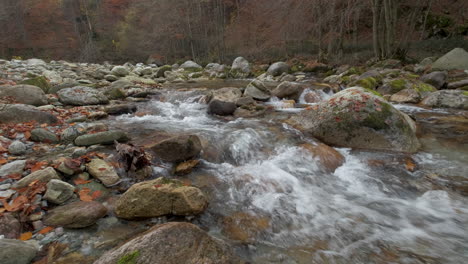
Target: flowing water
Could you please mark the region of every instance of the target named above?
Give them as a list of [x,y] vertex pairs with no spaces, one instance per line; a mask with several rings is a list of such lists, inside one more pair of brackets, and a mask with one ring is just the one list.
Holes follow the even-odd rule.
[[[190,175],[177,178],[191,181],[209,195],[210,205],[206,212],[193,220],[214,235],[234,245],[238,254],[251,263],[465,263],[468,259],[468,199],[450,186],[451,177],[468,178],[468,161],[466,133],[458,136],[461,142],[446,145],[437,133],[422,131],[423,151],[413,155],[370,151],[357,151],[343,148],[337,149],[346,159],[345,163],[333,173],[328,172],[310,154],[298,145],[305,143],[315,144],[314,140],[306,137],[281,121],[301,110],[274,113],[258,119],[221,119],[207,115],[207,105],[203,103],[204,90],[178,91],[164,91],[158,100],[152,100],[138,108],[147,114],[140,117],[133,115],[120,116],[111,122],[112,126],[127,130],[138,143],[144,144],[153,139],[181,134],[197,134],[202,140],[204,151],[200,167]],[[428,113],[427,110],[406,106],[397,107],[413,115]],[[405,162],[408,158],[417,164],[417,171],[411,172],[405,168]],[[170,175],[163,164],[154,168],[157,175]],[[445,111],[429,111],[431,117],[437,114],[446,115]],[[446,127],[438,128],[434,125],[428,125],[443,134]],[[417,122],[433,123],[423,116]]]

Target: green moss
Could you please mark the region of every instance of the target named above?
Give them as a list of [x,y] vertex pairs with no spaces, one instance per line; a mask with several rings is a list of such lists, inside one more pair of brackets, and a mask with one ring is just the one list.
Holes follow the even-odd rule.
[[172,66],[168,65],[164,65],[160,67],[157,72],[156,75],[157,78],[164,77],[164,73],[167,71],[172,71]]
[[372,128],[376,130],[385,129],[389,127],[389,124],[387,124],[386,119],[392,116],[391,107],[388,103],[381,102],[381,111],[374,111],[370,112],[366,118],[361,122],[364,126]]
[[465,96],[468,96],[468,91],[464,91],[462,94]]
[[413,74],[407,74],[406,77],[412,79],[418,79],[419,77],[419,75]]
[[368,78],[361,79],[357,81],[356,80],[356,84],[364,88],[369,89],[373,89],[377,87],[378,86],[378,82],[376,78],[372,77],[368,77]]
[[345,84],[349,84],[351,81],[351,77],[349,76],[343,76],[341,79],[342,83]]
[[412,87],[412,88],[421,93],[422,92],[433,92],[437,91],[437,89],[431,85],[425,83],[419,82],[421,83],[414,84]]
[[204,70],[202,68],[198,68],[194,67],[192,68],[185,68],[184,71],[190,73],[200,72]]
[[183,186],[182,182],[181,182],[177,180],[170,179],[168,178],[162,177],[160,181],[161,184],[172,184],[176,186],[176,187],[180,187]]
[[50,85],[48,81],[45,77],[41,76],[40,76],[33,78],[22,81],[20,84],[32,85],[36,86],[40,88],[46,93],[49,91],[50,87]]
[[363,72],[364,71],[360,68],[356,67],[351,67],[346,74],[347,76],[352,75],[361,75]]
[[370,89],[364,88],[366,91],[375,95],[383,98],[383,96],[378,92],[374,90]]
[[391,87],[392,89],[392,93],[395,93],[400,91],[406,88],[407,82],[405,79],[396,79],[398,80],[394,80],[388,83]]
[[296,73],[294,72],[299,72],[301,69],[299,65],[293,65],[291,68],[291,72]]
[[125,92],[121,89],[119,88],[113,88],[105,92],[105,94],[108,98],[112,100],[125,98],[126,96]]
[[136,264],[137,262],[137,260],[140,255],[140,254],[139,250],[132,251],[134,252],[125,255],[118,260],[117,264]]

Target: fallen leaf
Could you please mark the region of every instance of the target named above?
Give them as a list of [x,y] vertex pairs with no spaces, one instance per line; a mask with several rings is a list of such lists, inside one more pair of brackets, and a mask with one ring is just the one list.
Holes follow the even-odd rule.
[[8,163],[7,159],[2,158],[1,160],[0,158],[0,165],[4,165],[4,164]]
[[74,180],[74,182],[76,185],[80,185],[89,183],[92,181],[90,180],[86,180],[79,178],[78,178]]
[[80,200],[82,201],[89,202],[93,201],[92,195],[91,197],[89,194],[91,190],[88,188],[83,188],[83,189],[79,191]]
[[94,200],[98,198],[102,195],[102,192],[99,190],[95,191],[92,195],[92,199]]
[[46,227],[42,229],[37,233],[41,234],[45,234],[48,233],[54,229],[53,227]]
[[8,150],[4,147],[0,145],[0,152],[7,152]]
[[30,139],[31,135],[32,134],[28,131],[27,131],[24,133],[24,137],[28,140]]
[[107,168],[99,168],[99,171],[103,171],[107,170]]
[[406,160],[405,166],[408,171],[413,172],[415,171],[416,166],[414,162],[410,159],[409,158],[407,159]]
[[42,162],[38,162],[34,164],[31,168],[31,172],[34,172],[40,170],[44,168],[48,165],[48,162],[46,161],[40,161]]
[[27,233],[22,233],[19,238],[20,240],[24,241],[28,240],[32,238],[32,232],[25,232]]

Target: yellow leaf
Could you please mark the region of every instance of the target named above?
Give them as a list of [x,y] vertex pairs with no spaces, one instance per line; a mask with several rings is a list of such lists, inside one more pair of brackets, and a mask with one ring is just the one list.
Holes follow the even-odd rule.
[[28,240],[32,238],[32,232],[25,232],[27,233],[23,233],[21,234],[19,239],[23,241],[24,241]]

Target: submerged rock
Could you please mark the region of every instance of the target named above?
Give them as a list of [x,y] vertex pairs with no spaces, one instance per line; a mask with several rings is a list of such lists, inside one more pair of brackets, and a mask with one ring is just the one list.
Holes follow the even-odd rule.
[[113,185],[119,182],[120,178],[114,168],[108,163],[103,160],[99,159],[94,159],[89,163],[87,165],[87,169],[90,175],[91,175],[101,181],[104,185],[109,186]]
[[107,210],[105,206],[98,202],[89,202],[80,201],[72,203],[66,205],[55,208],[47,213],[44,222],[46,225],[53,226],[61,226],[67,228],[82,228],[90,226],[94,224],[98,220],[103,217],[107,214]]
[[115,212],[118,217],[126,219],[148,218],[166,215],[194,215],[199,214],[204,211],[208,203],[206,197],[198,188],[184,185],[180,181],[167,179],[162,177],[155,180],[147,181],[135,184],[122,195],[117,202]]
[[33,259],[36,255],[37,249],[32,245],[22,241],[13,239],[0,239],[0,263],[5,264],[29,264]]
[[189,160],[197,156],[201,152],[202,148],[200,139],[195,135],[184,135],[170,138],[157,143],[150,147],[156,154],[160,158],[165,161],[172,162],[179,162]]
[[417,151],[420,145],[418,140],[415,134],[416,130],[415,123],[405,114],[395,108],[382,98],[369,92],[362,88],[358,87],[349,88],[334,95],[327,101],[320,103],[316,109],[304,111],[297,116],[290,119],[291,123],[299,128],[324,142],[335,146],[356,148],[388,150],[411,152]]
[[302,147],[312,154],[314,158],[317,158],[323,167],[327,172],[332,173],[339,167],[342,166],[345,161],[345,159],[343,155],[333,148],[326,145],[322,143],[318,143],[314,144],[302,144],[301,147]]
[[128,137],[126,133],[122,131],[104,131],[106,132],[101,132],[79,136],[75,139],[75,145],[80,146],[89,146],[99,144],[113,144],[115,140],[116,141],[120,142],[124,142],[128,140]]
[[209,264],[237,264],[244,263],[235,257],[229,247],[221,241],[208,235],[205,231],[190,223],[183,223],[173,222],[156,226],[143,234],[138,236],[119,247],[108,252],[101,256],[94,264],[136,263],[141,264]]
[[48,200],[50,202],[57,204],[61,204],[65,202],[73,196],[75,188],[74,186],[68,183],[56,179],[52,179],[47,185],[47,190],[44,196],[44,199]]

